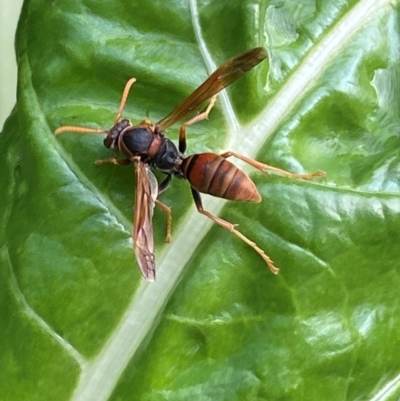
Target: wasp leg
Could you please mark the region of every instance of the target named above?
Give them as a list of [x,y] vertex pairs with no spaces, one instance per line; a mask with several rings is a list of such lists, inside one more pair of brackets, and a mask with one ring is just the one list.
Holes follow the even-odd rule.
[[[171,208],[165,205],[165,204],[158,200],[156,200],[156,205],[167,214],[167,233],[165,243],[171,243],[171,239],[172,221]],[[158,185],[158,195],[164,191],[168,188],[170,184],[172,179],[172,175],[167,173],[167,177]]]
[[167,232],[165,242],[170,244],[171,240],[172,220],[171,208],[166,205],[160,201],[156,199],[155,203],[160,209],[166,213],[167,217]]
[[170,184],[172,179],[172,175],[171,174],[167,174],[167,176],[158,186],[158,195],[163,192],[168,188]]
[[129,159],[119,159],[112,157],[110,158],[100,159],[95,161],[95,164],[99,165],[102,164],[110,164],[123,165],[127,165],[132,163],[133,162]]
[[186,122],[182,124],[180,128],[179,137],[179,152],[184,153],[186,149],[186,128],[191,125],[198,122],[208,118],[208,116],[212,108],[213,108],[217,98],[217,95],[213,95],[215,96],[211,97],[210,102],[207,108],[204,112],[199,114],[193,118]]
[[274,263],[268,255],[252,241],[250,240],[235,228],[235,226],[227,221],[222,219],[203,209],[200,193],[192,187],[192,193],[198,212],[206,216],[218,224],[234,234],[247,244],[253,248],[264,260],[273,274],[278,274],[279,270],[274,264]]
[[247,163],[257,169],[263,172],[267,172],[270,171],[284,176],[290,178],[296,178],[308,180],[317,177],[325,177],[326,173],[322,171],[318,171],[311,173],[305,174],[293,173],[271,166],[267,165],[245,156],[232,151],[229,151],[221,154],[222,157],[227,158],[233,156]]
[[123,110],[125,106],[128,95],[132,85],[136,82],[136,78],[132,78],[130,79],[129,79],[124,88],[120,104],[119,108],[114,120],[114,124],[115,124],[120,120]]

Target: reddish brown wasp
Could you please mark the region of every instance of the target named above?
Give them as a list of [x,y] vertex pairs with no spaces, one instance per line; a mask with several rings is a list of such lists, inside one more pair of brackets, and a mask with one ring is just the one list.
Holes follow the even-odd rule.
[[[309,174],[296,174],[272,167],[231,151],[219,155],[212,153],[193,154],[185,158],[186,142],[186,127],[207,118],[210,111],[214,105],[218,93],[266,58],[267,54],[264,48],[258,47],[234,57],[225,62],[199,87],[166,117],[155,124],[146,119],[134,126],[129,119],[120,119],[130,90],[136,79],[130,79],[125,86],[119,109],[116,115],[113,126],[110,130],[68,126],[59,127],[54,133],[74,132],[83,134],[90,133],[107,133],[104,144],[107,148],[120,151],[125,155],[124,159],[113,158],[98,160],[97,164],[110,163],[122,165],[131,164],[135,166],[137,184],[135,202],[133,238],[135,254],[144,277],[149,280],[155,280],[155,264],[152,219],[154,205],[158,206],[167,213],[167,242],[170,242],[171,222],[171,212],[169,207],[157,200],[158,195],[168,187],[173,176],[186,179],[190,182],[193,197],[198,211],[236,235],[255,250],[266,262],[273,273],[278,273],[278,269],[264,251],[237,230],[234,225],[203,209],[200,192],[231,200],[251,202],[261,202],[261,197],[255,185],[248,176],[226,159],[233,156],[264,172],[271,171],[292,178],[310,179],[316,176],[323,176],[323,171]],[[169,139],[164,136],[164,131],[207,100],[210,100],[207,110],[182,124],[179,134],[179,151]],[[156,169],[166,174],[166,179],[159,184],[151,170]]]

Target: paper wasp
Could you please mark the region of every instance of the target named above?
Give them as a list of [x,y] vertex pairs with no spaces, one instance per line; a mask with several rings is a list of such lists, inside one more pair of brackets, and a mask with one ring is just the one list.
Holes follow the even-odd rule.
[[[226,61],[213,73],[189,96],[167,116],[155,124],[146,119],[134,126],[130,120],[121,118],[129,92],[136,79],[132,78],[126,83],[118,111],[115,118],[113,127],[109,130],[70,126],[59,127],[54,134],[73,132],[83,134],[107,133],[103,144],[108,148],[122,152],[126,158],[122,159],[112,158],[95,161],[97,164],[110,163],[122,165],[134,164],[136,173],[137,184],[135,200],[133,240],[136,257],[142,273],[147,280],[155,280],[155,264],[152,219],[154,205],[159,206],[167,215],[167,242],[170,242],[171,222],[171,212],[169,207],[160,202],[156,197],[169,186],[173,176],[189,180],[194,201],[198,211],[237,236],[255,250],[265,261],[275,275],[279,270],[265,252],[236,229],[234,225],[203,209],[200,192],[231,200],[251,202],[261,202],[261,197],[255,185],[247,175],[226,159],[233,156],[264,172],[271,171],[292,178],[310,179],[316,176],[324,176],[323,171],[309,174],[296,174],[272,167],[231,151],[222,154],[206,153],[196,154],[185,157],[186,143],[186,127],[207,118],[216,100],[216,94],[235,81],[248,71],[267,58],[266,50],[261,47],[249,50]],[[190,112],[208,100],[210,101],[206,110],[180,126],[178,150],[173,142],[164,136],[164,131],[169,127],[183,118]],[[156,169],[166,174],[166,179],[159,184],[151,170]]]

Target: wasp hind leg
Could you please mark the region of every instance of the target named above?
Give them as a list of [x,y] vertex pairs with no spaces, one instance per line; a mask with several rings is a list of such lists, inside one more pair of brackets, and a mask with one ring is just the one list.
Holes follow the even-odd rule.
[[302,174],[289,172],[266,164],[262,163],[250,158],[232,151],[228,151],[220,155],[225,158],[228,158],[232,156],[237,158],[245,162],[255,168],[263,172],[273,172],[286,177],[291,178],[295,178],[308,180],[317,177],[325,177],[326,173],[322,171],[318,171],[311,173]]
[[269,268],[273,274],[278,274],[279,270],[274,264],[271,258],[260,248],[252,241],[250,240],[235,228],[235,225],[227,221],[222,219],[203,209],[200,193],[192,187],[192,193],[198,212],[206,216],[218,224],[234,234],[251,247],[262,257],[267,264]]

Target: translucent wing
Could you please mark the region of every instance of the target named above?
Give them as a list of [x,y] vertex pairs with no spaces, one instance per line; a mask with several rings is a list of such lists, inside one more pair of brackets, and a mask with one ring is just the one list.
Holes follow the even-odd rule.
[[134,222],[133,236],[134,248],[135,253],[138,263],[143,275],[147,280],[154,281],[155,277],[155,267],[154,244],[152,221],[154,207],[158,192],[158,183],[155,176],[151,171],[147,164],[137,160],[135,164],[137,183],[135,199]]
[[189,112],[193,110],[239,78],[266,58],[268,57],[265,48],[259,47],[247,51],[228,60],[224,63],[213,73],[190,95],[176,108],[167,116],[158,122],[159,130],[163,131],[176,122],[180,120]]

